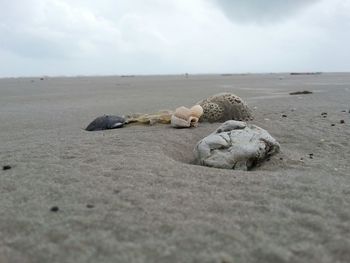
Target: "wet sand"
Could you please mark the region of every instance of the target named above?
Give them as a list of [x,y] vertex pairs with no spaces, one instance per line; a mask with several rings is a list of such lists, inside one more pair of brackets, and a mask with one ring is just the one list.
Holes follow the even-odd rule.
[[[253,262],[348,262],[350,255],[350,74],[333,73],[316,75],[263,74],[233,75],[93,77],[53,78],[22,78],[0,79],[0,165],[12,169],[0,170],[0,262]],[[281,152],[260,167],[250,172],[217,169],[192,165],[193,159],[192,151],[196,142],[216,129],[220,124],[201,123],[197,129],[173,129],[167,125],[143,126],[131,126],[120,129],[97,132],[83,131],[87,124],[99,115],[108,114],[120,115],[138,112],[152,112],[162,109],[173,109],[180,105],[191,106],[202,98],[224,91],[234,93],[244,99],[253,110],[255,118],[254,123],[268,130],[281,144]],[[292,95],[289,92],[310,90],[314,94]]]

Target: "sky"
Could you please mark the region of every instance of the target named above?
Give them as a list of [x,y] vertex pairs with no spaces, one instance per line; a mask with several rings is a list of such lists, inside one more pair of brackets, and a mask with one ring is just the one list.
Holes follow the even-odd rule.
[[350,71],[350,0],[151,0],[0,0],[0,77],[29,76],[119,75],[126,74],[241,73],[253,73],[307,71],[318,71],[329,72]]

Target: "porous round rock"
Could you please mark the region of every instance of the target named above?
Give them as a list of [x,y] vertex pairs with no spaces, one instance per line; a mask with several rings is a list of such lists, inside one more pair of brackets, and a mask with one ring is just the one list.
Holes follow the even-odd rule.
[[248,106],[241,98],[234,94],[230,93],[221,93],[211,96],[196,103],[203,107],[203,114],[200,119],[200,121],[217,122],[223,122],[229,120],[247,121],[253,119],[252,113]]

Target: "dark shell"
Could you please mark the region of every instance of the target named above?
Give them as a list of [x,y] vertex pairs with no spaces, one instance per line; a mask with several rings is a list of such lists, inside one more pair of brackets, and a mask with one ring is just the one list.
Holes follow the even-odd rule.
[[126,121],[123,117],[111,115],[106,115],[98,117],[87,126],[85,130],[90,131],[97,131],[102,130],[119,128],[123,127]]

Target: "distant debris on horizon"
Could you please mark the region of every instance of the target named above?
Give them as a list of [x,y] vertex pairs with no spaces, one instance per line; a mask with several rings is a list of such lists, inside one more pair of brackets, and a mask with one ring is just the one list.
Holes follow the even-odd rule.
[[225,73],[221,74],[221,76],[233,76],[233,74],[229,73]]
[[249,74],[247,73],[224,73],[222,74],[219,75],[225,77],[234,76],[245,76]]
[[291,95],[295,95],[308,94],[312,94],[313,92],[305,90],[305,91],[290,92],[289,94]]
[[322,72],[291,72],[290,75],[318,75],[322,74]]

